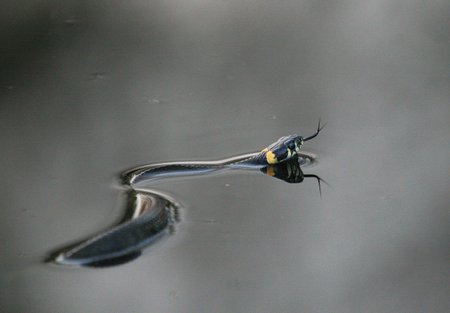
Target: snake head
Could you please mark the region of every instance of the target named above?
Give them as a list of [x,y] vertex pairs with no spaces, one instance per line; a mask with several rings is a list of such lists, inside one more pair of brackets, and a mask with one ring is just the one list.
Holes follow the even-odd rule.
[[266,148],[261,151],[257,158],[258,163],[272,165],[281,163],[294,157],[300,152],[302,146],[305,142],[314,138],[318,135],[325,125],[321,125],[320,120],[319,120],[316,132],[312,135],[305,138],[296,134],[291,135],[282,137],[272,144]]
[[296,156],[300,149],[303,143],[303,137],[295,134],[291,135],[282,137],[272,144],[266,148],[261,151],[258,157],[259,162],[263,164],[267,164],[271,165],[280,163],[290,159]]

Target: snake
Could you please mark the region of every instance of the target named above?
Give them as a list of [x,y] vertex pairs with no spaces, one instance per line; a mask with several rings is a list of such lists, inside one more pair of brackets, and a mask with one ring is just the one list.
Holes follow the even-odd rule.
[[53,262],[60,265],[100,267],[119,265],[133,260],[141,255],[143,249],[174,231],[174,225],[180,221],[179,214],[180,203],[169,195],[159,191],[142,187],[159,180],[175,177],[197,176],[232,170],[258,170],[270,176],[281,179],[290,183],[301,183],[305,177],[313,177],[318,180],[320,192],[320,183],[323,179],[313,174],[303,174],[301,167],[314,162],[316,156],[301,150],[304,143],[316,137],[323,128],[319,121],[316,132],[312,135],[305,138],[296,134],[284,136],[260,151],[248,153],[213,161],[193,161],[157,163],[139,166],[128,170],[121,174],[122,185],[126,188],[126,192],[128,199],[128,208],[127,213],[119,223],[82,241],[60,249],[50,257]]

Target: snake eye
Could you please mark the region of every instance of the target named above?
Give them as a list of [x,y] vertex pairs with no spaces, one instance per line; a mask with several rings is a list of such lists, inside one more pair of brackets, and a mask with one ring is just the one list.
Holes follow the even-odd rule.
[[296,149],[296,142],[294,141],[290,141],[287,145],[288,148],[293,151]]
[[296,150],[299,150],[303,144],[303,137],[298,137],[295,141],[295,146]]

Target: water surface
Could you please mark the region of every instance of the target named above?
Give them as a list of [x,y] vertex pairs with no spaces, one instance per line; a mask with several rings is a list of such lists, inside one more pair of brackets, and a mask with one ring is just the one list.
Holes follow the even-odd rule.
[[[1,13],[0,135],[2,176],[0,234],[4,241],[1,250],[0,299],[4,312],[449,312],[449,203],[450,107],[448,2],[380,1],[360,2],[341,0],[328,3],[321,1],[198,1],[114,2],[66,1],[20,2]],[[47,253],[113,224],[124,215],[125,202],[117,176],[130,167],[155,162],[220,158],[260,149],[281,136],[296,133],[308,135],[314,131],[319,117],[328,124],[322,133],[304,147],[318,156],[318,163],[304,172],[317,174],[330,183],[320,198],[315,180],[293,185],[258,174],[239,173],[163,182],[157,188],[177,198],[184,206],[175,234],[147,249],[141,257],[122,266],[103,269],[74,269],[43,263]]]

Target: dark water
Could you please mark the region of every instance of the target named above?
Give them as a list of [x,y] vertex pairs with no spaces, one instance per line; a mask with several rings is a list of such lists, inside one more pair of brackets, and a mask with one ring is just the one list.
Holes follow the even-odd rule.
[[[449,1],[205,1],[98,1],[23,1],[10,2],[1,13],[0,83],[1,203],[0,301],[2,312],[397,312],[449,312],[450,174],[450,51],[448,21]],[[319,163],[304,172],[317,174],[330,183],[320,198],[315,180],[293,185],[258,174],[231,174],[158,183],[158,189],[174,196],[184,205],[176,234],[146,249],[143,256],[122,266],[103,269],[74,269],[42,263],[49,252],[108,227],[122,217],[125,200],[117,178],[121,171],[140,164],[173,160],[213,159],[256,150],[291,132],[308,135],[314,131],[319,117],[328,124],[319,136],[305,145],[305,149],[319,155]]]

